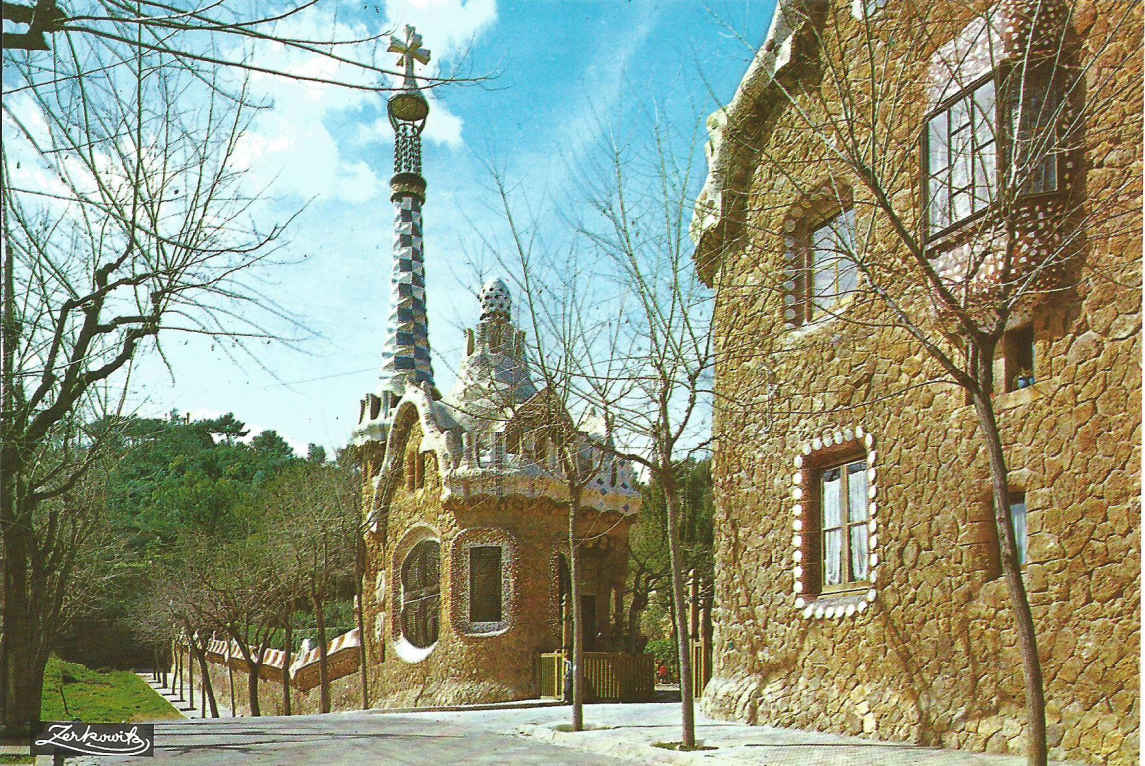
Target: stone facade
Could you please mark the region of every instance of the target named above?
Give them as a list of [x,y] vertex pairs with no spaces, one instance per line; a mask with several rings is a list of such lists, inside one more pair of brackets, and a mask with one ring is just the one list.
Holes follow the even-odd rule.
[[[561,560],[568,555],[568,494],[548,413],[558,412],[546,391],[536,391],[525,364],[523,338],[509,322],[509,295],[497,279],[483,288],[481,321],[470,335],[454,392],[443,398],[431,385],[410,386],[390,410],[365,408],[354,438],[363,465],[367,558],[365,616],[372,704],[385,707],[418,707],[534,698],[539,695],[538,654],[561,649]],[[626,573],[628,529],[640,505],[632,469],[594,446],[594,436],[581,432],[575,438],[583,458],[599,468],[583,497],[578,526],[581,593],[589,598],[587,646],[610,635]],[[500,596],[499,606],[485,602],[488,620],[475,612],[470,568],[474,549],[498,550],[495,581],[480,584]],[[409,568],[426,540],[434,544],[432,561],[424,567],[437,587],[428,591],[430,613],[418,613],[409,593],[424,591],[425,577]]]
[[408,707],[500,701],[536,697],[539,693],[539,653],[561,648],[561,555],[568,556],[570,491],[561,455],[578,476],[592,475],[578,506],[578,584],[588,606],[586,646],[592,648],[598,633],[607,634],[625,584],[628,528],[640,505],[632,467],[609,456],[603,424],[577,429],[553,393],[535,388],[526,359],[525,335],[512,325],[510,292],[500,279],[482,286],[480,322],[466,334],[466,349],[453,391],[445,398],[434,384],[428,330],[422,211],[427,185],[421,174],[421,135],[429,110],[413,74],[415,63],[430,60],[415,31],[407,26],[405,42],[392,38],[390,47],[405,68],[404,90],[390,98],[388,110],[395,133],[395,158],[391,189],[395,212],[390,315],[385,331],[379,387],[360,402],[359,421],[350,440],[362,471],[367,571],[363,609],[372,705]]
[[[1024,753],[1025,693],[1008,594],[993,557],[989,467],[975,412],[962,390],[938,381],[941,371],[905,332],[890,325],[884,304],[856,296],[833,306],[847,316],[798,325],[785,312],[785,274],[799,217],[818,208],[808,189],[840,186],[815,159],[824,152],[780,92],[798,93],[802,77],[830,69],[816,62],[815,36],[834,23],[842,42],[862,40],[863,22],[849,0],[821,15],[783,14],[786,9],[824,6],[787,0],[731,104],[711,119],[710,174],[693,222],[698,270],[718,290],[715,323],[719,347],[713,476],[716,508],[715,671],[701,703],[711,715],[756,723],[824,730],[990,752]],[[1067,157],[1069,192],[1085,212],[1083,236],[1075,239],[1067,215],[1030,242],[1078,240],[1076,279],[1054,275],[1061,288],[1030,307],[1036,384],[994,395],[1013,491],[1025,493],[1028,547],[1023,570],[1042,658],[1051,757],[1128,764],[1139,760],[1141,339],[1141,7],[1125,3],[1077,2],[1069,22],[1086,69],[1087,94],[1103,93],[1101,107],[1082,111],[1082,144]],[[855,481],[867,498],[866,554],[860,586],[836,593],[814,582],[822,551],[808,543],[822,469],[850,461],[866,469]],[[877,39],[878,54],[897,64],[907,86],[891,132],[905,153],[904,167],[919,167],[918,135],[931,104],[926,88],[935,54],[974,24],[987,3],[927,3],[950,11],[931,16],[927,48]],[[892,259],[906,257],[892,232],[879,223],[870,237]],[[927,291],[900,282],[902,300],[924,302]],[[916,13],[907,4],[889,1],[878,14]],[[821,114],[813,98],[794,95],[806,115]],[[876,16],[875,34],[905,26]],[[917,194],[917,173],[907,173],[903,194]],[[871,200],[867,191],[852,189],[856,206]]]

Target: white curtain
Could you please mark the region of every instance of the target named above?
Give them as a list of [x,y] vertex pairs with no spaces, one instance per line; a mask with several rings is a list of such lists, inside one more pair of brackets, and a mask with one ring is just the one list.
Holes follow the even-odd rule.
[[824,543],[824,585],[841,584],[843,575],[843,539],[844,529],[839,528],[842,524],[842,483],[841,470],[837,468],[824,472],[822,482],[822,496]]

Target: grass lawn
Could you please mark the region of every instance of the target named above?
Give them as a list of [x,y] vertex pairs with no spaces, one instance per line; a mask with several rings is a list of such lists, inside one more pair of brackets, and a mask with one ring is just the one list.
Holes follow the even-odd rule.
[[44,721],[56,721],[78,719],[88,723],[108,723],[131,722],[178,718],[182,717],[171,705],[131,671],[96,671],[81,664],[66,662],[53,655],[48,662],[45,672],[41,716]]

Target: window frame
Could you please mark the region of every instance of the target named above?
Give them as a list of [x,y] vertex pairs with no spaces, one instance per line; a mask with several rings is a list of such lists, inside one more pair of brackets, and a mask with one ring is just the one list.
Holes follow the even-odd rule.
[[[470,625],[500,624],[505,621],[504,584],[505,549],[503,545],[495,543],[477,543],[466,547],[466,553],[469,591],[466,617]],[[496,584],[496,617],[492,619],[485,619],[475,615],[474,610],[479,601],[476,597],[475,576],[477,572],[475,565],[475,552],[495,550],[497,562],[495,575],[492,579]]]
[[[402,559],[399,574],[401,587],[399,596],[400,611],[397,619],[402,638],[412,646],[418,649],[431,649],[440,638],[441,626],[441,584],[442,574],[440,541],[432,538],[427,538],[414,543]],[[407,611],[411,606],[426,613],[418,617],[419,623],[436,616],[432,640],[422,644],[415,641],[408,626]],[[428,562],[434,560],[436,576],[434,584],[413,588],[408,581],[415,554],[421,556]],[[437,551],[435,559],[419,551],[425,551],[427,545],[433,545]],[[428,605],[423,607],[427,601]]]
[[[1001,128],[999,103],[1000,79],[997,68],[970,83],[942,101],[924,116],[920,139],[921,148],[920,185],[923,203],[923,215],[919,218],[927,234],[927,240],[939,239],[983,216],[994,206],[994,200],[990,200],[982,207],[972,211],[969,215],[949,223],[935,231],[931,231],[931,207],[930,182],[932,175],[930,164],[930,122],[941,114],[950,112],[956,103],[967,100],[974,104],[973,95],[987,83],[992,82],[994,87],[993,112],[993,144],[995,151],[993,193],[996,194],[999,187],[1003,143]],[[975,152],[971,158],[971,177],[978,156]],[[974,116],[970,114],[970,135],[974,135]],[[947,164],[947,169],[951,172],[954,166]]]
[[[1005,331],[1002,338],[1000,368],[1003,379],[1001,389],[1007,393],[1030,387],[1037,383],[1037,352],[1036,348],[1037,336],[1032,322]],[[1027,372],[1025,385],[1018,385],[1018,375],[1023,371]]]
[[[864,476],[864,494],[869,488],[866,473],[869,467],[866,453],[850,457],[841,462],[837,460],[814,469],[815,483],[816,514],[818,518],[818,578],[820,594],[843,593],[870,588],[870,566],[868,562],[862,579],[856,579],[852,570],[854,561],[851,543],[851,530],[861,528],[867,544],[865,555],[869,557],[871,552],[869,524],[870,518],[870,497],[864,497],[865,506],[863,518],[857,521],[851,521],[850,492],[850,467],[861,462]],[[823,484],[825,475],[837,469],[840,474],[840,497],[846,501],[846,506],[839,509],[840,524],[831,527],[827,526],[823,493]],[[843,579],[839,583],[827,584],[827,532],[843,530],[843,543],[840,551]]]
[[[1003,188],[1003,182],[1013,160],[1016,142],[1012,116],[1016,99],[1011,97],[1013,89],[1011,75],[1025,65],[1001,63],[989,72],[973,80],[926,112],[923,119],[919,137],[920,154],[919,175],[919,188],[922,205],[920,220],[927,242],[944,239],[957,231],[988,214],[997,207],[997,195]],[[930,182],[932,175],[930,164],[930,122],[943,113],[948,113],[957,102],[968,99],[973,104],[973,93],[992,80],[994,87],[993,110],[993,133],[994,159],[992,197],[985,205],[966,216],[937,229],[932,229]],[[1046,197],[1056,197],[1064,192],[1064,151],[1053,154],[1054,164],[1054,189],[1028,192],[1019,189],[1014,200],[1033,201]],[[1049,66],[1047,72],[1045,67],[1036,67],[1024,77],[1057,96],[1060,107],[1056,68]],[[978,156],[975,152],[971,160],[971,175]],[[974,116],[970,115],[970,129],[973,136]]]
[[[1025,567],[1028,562],[1029,534],[1028,530],[1029,518],[1029,507],[1026,500],[1026,492],[1019,490],[1010,490],[1008,511],[1010,523],[1014,533],[1015,545],[1017,553],[1017,564],[1019,569]],[[1016,522],[1015,509],[1018,505],[1022,507],[1022,527],[1020,535]]]
[[[462,530],[450,545],[449,560],[451,583],[449,598],[449,616],[455,633],[468,639],[488,638],[502,635],[513,630],[519,616],[520,607],[517,590],[520,576],[520,544],[515,537],[502,528],[488,527],[474,527]],[[473,548],[500,548],[499,587],[499,620],[474,620],[473,577]]]
[[[793,503],[792,570],[792,606],[806,619],[830,619],[863,614],[877,597],[880,576],[879,517],[883,512],[879,510],[876,442],[875,435],[859,424],[830,427],[800,444],[793,460],[791,499]],[[820,580],[822,568],[820,551],[818,478],[824,470],[866,459],[867,506],[867,577],[865,581],[849,583],[845,589],[823,589]]]
[[[831,224],[836,220],[850,215],[851,248],[853,252],[856,229],[854,218],[855,208],[849,194],[845,204],[824,205],[811,219],[814,224],[801,226],[788,257],[794,271],[793,278],[794,320],[789,323],[795,328],[813,326],[834,318],[833,308],[840,306],[850,294],[857,290],[859,274],[857,265],[842,254],[835,256],[834,261],[844,260],[844,265],[833,264],[835,271],[831,287],[833,291],[830,298],[816,303],[816,234],[830,227],[836,238],[840,234]],[[845,290],[841,289],[843,274],[848,271],[854,273],[853,286]]]

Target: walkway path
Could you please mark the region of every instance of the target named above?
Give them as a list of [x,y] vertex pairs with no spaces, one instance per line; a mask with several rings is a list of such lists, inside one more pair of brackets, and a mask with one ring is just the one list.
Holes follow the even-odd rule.
[[[399,712],[375,710],[289,717],[233,718],[156,722],[155,760],[182,764],[377,764],[548,764],[712,764],[838,766],[1024,766],[1026,758],[945,750],[818,732],[712,721],[696,709],[696,738],[710,750],[682,753],[654,745],[680,739],[679,703],[594,704],[585,706],[586,732],[565,732],[571,715],[568,706],[480,706],[476,709]],[[68,766],[108,766],[113,763],[131,765],[135,759],[67,759]],[[184,701],[181,712],[192,714]],[[177,704],[177,695],[163,694]]]
[[[162,685],[159,681],[155,681],[150,671],[140,671],[136,674],[157,693],[165,699],[186,718],[191,719],[203,718],[202,712],[201,688],[199,684],[195,683],[194,696],[195,706],[190,705],[190,692],[185,678],[181,688],[171,691],[170,687]],[[230,709],[224,705],[218,695],[218,690],[215,690],[217,706],[220,717],[231,718]],[[168,680],[174,680],[174,674],[168,674]],[[208,705],[206,718],[210,718],[210,710]]]

